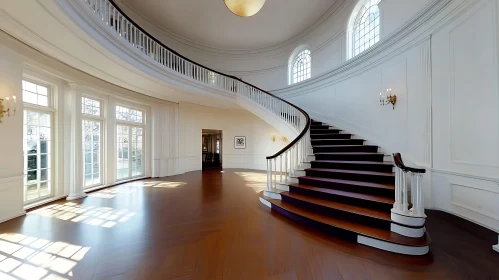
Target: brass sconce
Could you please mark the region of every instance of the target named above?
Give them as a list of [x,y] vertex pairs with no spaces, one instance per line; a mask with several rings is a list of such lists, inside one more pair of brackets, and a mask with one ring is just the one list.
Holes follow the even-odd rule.
[[271,141],[274,142],[276,141],[276,138],[274,133],[271,138]]
[[397,100],[397,96],[396,95],[392,95],[392,89],[387,89],[386,92],[386,94],[380,93],[380,105],[384,106],[390,104],[392,104],[394,110]]
[[281,139],[284,143],[287,143],[288,141],[288,139],[284,136],[282,136]]
[[[6,114],[8,118],[9,117],[11,116],[11,111],[13,112],[12,116],[15,116],[16,112],[16,105],[15,107],[16,101],[16,96],[12,96],[12,99],[14,104],[14,108],[12,109],[10,108],[12,104],[11,101],[10,97],[6,97],[5,99],[0,98],[0,123],[2,123],[2,119]],[[5,102],[7,104],[4,104],[4,100]]]

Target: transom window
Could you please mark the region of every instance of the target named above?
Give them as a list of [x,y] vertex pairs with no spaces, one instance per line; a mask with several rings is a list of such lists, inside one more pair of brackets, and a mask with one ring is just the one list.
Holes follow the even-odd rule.
[[44,86],[40,85],[27,81],[22,80],[23,96],[23,101],[27,103],[43,106],[48,107],[49,105],[48,101],[49,97],[48,88]]
[[82,113],[84,114],[96,116],[100,116],[101,114],[101,105],[100,101],[84,97],[82,97]]
[[143,123],[144,119],[143,118],[143,112],[139,110],[132,109],[120,106],[116,106],[116,119],[118,120],[130,122],[139,123]]
[[301,82],[311,77],[311,54],[310,50],[306,49],[298,53],[294,59],[293,63],[292,64],[292,73],[291,82],[292,84],[296,83]]
[[49,107],[51,103],[49,99],[49,89],[45,86],[22,80],[23,98],[25,108],[23,114],[23,136],[24,178],[23,182],[24,198],[25,204],[46,198],[52,195],[52,175],[53,167],[52,152],[53,148],[52,143],[53,136],[52,111]]
[[356,15],[353,22],[352,37],[352,57],[353,57],[363,52],[378,42],[380,38],[380,14],[378,5],[381,0],[367,0],[360,9]]

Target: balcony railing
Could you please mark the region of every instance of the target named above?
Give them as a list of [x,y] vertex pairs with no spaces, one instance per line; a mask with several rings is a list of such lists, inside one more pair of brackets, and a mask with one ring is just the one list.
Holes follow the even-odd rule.
[[[125,41],[155,62],[186,77],[208,86],[233,93],[255,103],[288,124],[300,134],[284,148],[274,155],[267,157],[267,172],[268,176],[267,190],[274,190],[278,181],[287,180],[307,157],[308,150],[310,146],[309,134],[310,118],[305,111],[290,103],[261,89],[233,76],[227,75],[199,64],[183,56],[166,46],[149,34],[128,17],[112,0],[74,0],[84,2],[101,22]],[[279,171],[277,165],[279,161]]]

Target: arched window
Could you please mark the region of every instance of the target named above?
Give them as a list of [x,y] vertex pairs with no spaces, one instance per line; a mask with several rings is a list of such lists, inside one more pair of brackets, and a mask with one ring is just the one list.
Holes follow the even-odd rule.
[[292,60],[290,66],[290,77],[289,81],[291,85],[292,84],[300,82],[310,78],[311,76],[311,53],[309,49],[303,49],[296,54]]
[[355,57],[357,55],[368,49],[380,40],[380,13],[378,5],[381,0],[362,0],[354,11],[349,26],[350,40],[349,49],[349,58]]

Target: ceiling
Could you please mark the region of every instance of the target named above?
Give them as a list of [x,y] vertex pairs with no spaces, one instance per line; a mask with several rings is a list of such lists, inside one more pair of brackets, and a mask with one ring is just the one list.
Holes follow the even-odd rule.
[[223,0],[120,0],[126,5],[163,30],[197,44],[221,50],[253,50],[265,48],[277,45],[291,39],[304,31],[318,20],[337,0],[267,0],[260,12],[251,17],[244,18],[235,15],[226,8]]

